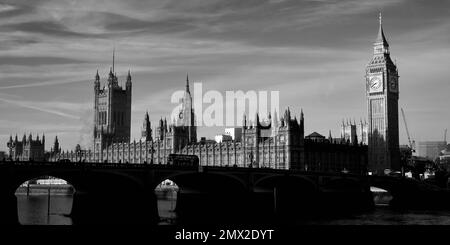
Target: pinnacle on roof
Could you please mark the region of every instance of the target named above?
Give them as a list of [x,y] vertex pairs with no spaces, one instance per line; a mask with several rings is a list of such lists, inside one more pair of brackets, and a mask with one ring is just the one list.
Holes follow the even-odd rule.
[[374,42],[377,43],[382,43],[383,45],[384,46],[389,47],[389,45],[384,34],[383,28],[382,25],[382,15],[380,11],[379,16],[379,29],[376,41]]
[[189,81],[188,72],[186,75],[186,92],[189,92]]

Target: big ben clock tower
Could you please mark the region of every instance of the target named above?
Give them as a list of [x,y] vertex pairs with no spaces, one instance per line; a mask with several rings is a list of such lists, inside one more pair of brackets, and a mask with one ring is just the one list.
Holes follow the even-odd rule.
[[400,170],[399,139],[398,112],[399,86],[398,85],[398,71],[396,66],[390,58],[389,45],[386,39],[383,31],[381,14],[380,12],[379,23],[379,29],[377,38],[374,43],[373,56],[366,68],[366,90],[368,110],[369,131],[368,146],[368,170],[379,175],[383,174],[385,169]]

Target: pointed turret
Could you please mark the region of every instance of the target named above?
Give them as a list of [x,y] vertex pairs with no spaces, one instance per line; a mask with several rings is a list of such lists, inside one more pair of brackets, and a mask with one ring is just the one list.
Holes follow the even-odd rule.
[[95,77],[95,82],[100,82],[100,77],[98,71],[98,69],[97,69]]
[[164,129],[166,133],[168,128],[167,122],[167,120],[165,117],[164,122]]
[[112,66],[110,69],[108,80],[108,86],[113,84],[114,82],[114,74],[112,70]]
[[55,153],[59,153],[60,151],[59,143],[58,138],[59,137],[55,136],[55,142],[54,140],[53,150]]
[[127,83],[131,83],[131,79],[132,81],[131,76],[130,70],[128,70],[127,79]]
[[186,75],[186,92],[189,93],[190,93],[189,85],[189,81],[188,72]]
[[291,122],[290,124],[291,118],[290,111],[289,107],[288,107],[285,113],[285,124],[287,128],[290,128],[290,126]]
[[300,127],[301,137],[303,140],[304,132],[304,116],[303,109],[301,109],[300,118]]
[[377,37],[374,43],[374,54],[389,54],[389,45],[384,34],[383,28],[382,25],[382,16],[380,11],[379,18],[379,28]]
[[286,124],[288,124],[290,120],[290,111],[289,107],[288,107],[285,112],[284,117],[285,118],[283,118]]
[[142,131],[142,135],[141,133],[142,139],[144,141],[152,141],[152,134],[151,123],[149,119],[149,116],[148,111],[147,111],[144,119]]
[[13,146],[13,139],[11,134],[9,140],[7,143],[8,148],[14,147]]
[[382,43],[384,47],[389,47],[389,45],[384,34],[383,28],[382,25],[382,14],[380,11],[379,16],[379,29],[376,41],[374,42],[377,43]]
[[113,48],[113,54],[112,58],[113,56],[112,69],[112,73],[114,73],[115,63],[115,45]]

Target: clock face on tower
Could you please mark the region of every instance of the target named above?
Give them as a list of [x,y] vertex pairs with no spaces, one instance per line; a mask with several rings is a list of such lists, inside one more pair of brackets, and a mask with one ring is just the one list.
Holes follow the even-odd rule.
[[383,84],[382,77],[381,75],[377,75],[375,76],[370,76],[369,79],[369,91],[370,93],[377,92],[382,92],[383,90]]

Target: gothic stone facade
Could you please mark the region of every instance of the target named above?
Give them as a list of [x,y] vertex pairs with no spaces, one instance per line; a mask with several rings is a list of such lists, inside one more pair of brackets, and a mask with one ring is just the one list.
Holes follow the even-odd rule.
[[347,120],[345,123],[343,119],[341,127],[341,138],[346,141],[349,141],[350,144],[362,144],[367,145],[368,143],[368,126],[367,122],[363,122],[361,119],[359,124],[354,121],[355,122],[351,122],[351,120]]
[[[111,107],[115,104],[114,100],[121,100],[121,97],[112,97],[112,102],[107,103],[109,99],[101,105],[96,98],[96,126],[94,132],[94,150],[65,151],[52,155],[52,160],[68,159],[72,161],[104,162],[115,163],[166,164],[168,156],[173,153],[195,155],[199,157],[201,166],[230,166],[264,168],[310,170],[333,171],[337,168],[341,170],[346,169],[358,172],[362,167],[352,167],[365,165],[359,154],[365,150],[355,151],[359,146],[343,144],[338,147],[331,148],[326,145],[305,141],[304,132],[304,116],[302,111],[299,118],[291,116],[289,108],[285,111],[283,116],[279,119],[276,113],[265,121],[261,121],[256,114],[254,120],[248,120],[244,115],[241,139],[218,143],[209,141],[197,141],[197,130],[191,95],[189,89],[189,82],[187,78],[183,105],[177,118],[170,124],[164,119],[160,119],[155,131],[153,132],[148,114],[145,115],[140,140],[131,142],[124,140],[130,134],[124,135],[130,129],[118,130],[117,123],[113,116],[109,121],[108,111],[116,111]],[[311,156],[318,154],[330,162],[321,161]],[[127,81],[127,88],[131,89],[131,79],[129,74]],[[98,74],[95,81],[96,96],[98,91]],[[111,74],[109,80],[114,81],[115,76]],[[316,164],[329,167],[314,167]],[[127,103],[125,110],[131,110]],[[111,87],[116,86],[111,82]],[[131,91],[125,93],[131,95]],[[336,150],[342,153],[336,154]],[[130,111],[123,114],[128,115]]]
[[351,142],[342,138],[340,139],[334,139],[330,137],[327,139],[323,138],[323,140],[311,139],[307,137],[305,140],[305,167],[308,171],[329,172],[341,172],[346,171],[357,174],[365,174],[367,170],[368,159],[367,154],[367,146],[362,143]]
[[45,158],[44,152],[45,146],[45,135],[42,135],[42,139],[39,139],[39,134],[34,141],[32,137],[31,133],[27,138],[24,134],[22,140],[23,141],[19,141],[16,134],[14,141],[11,135],[6,147],[10,148],[9,149],[9,155],[11,160],[26,161],[34,160],[37,161],[43,161]]

